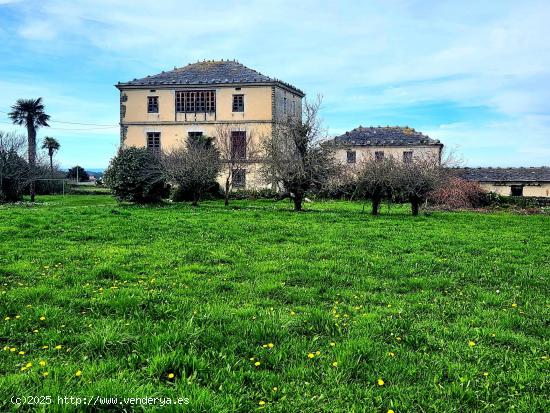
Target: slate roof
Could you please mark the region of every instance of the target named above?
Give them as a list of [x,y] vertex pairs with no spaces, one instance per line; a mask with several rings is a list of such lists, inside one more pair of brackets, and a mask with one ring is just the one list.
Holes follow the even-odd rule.
[[359,127],[334,138],[335,144],[347,145],[370,146],[405,146],[428,145],[443,145],[439,140],[435,140],[411,128],[407,127],[390,126],[382,127],[365,127],[359,126]]
[[457,175],[464,179],[473,181],[484,182],[550,182],[550,167],[532,167],[528,168],[522,167],[516,168],[456,168]]
[[187,65],[173,70],[150,76],[125,82],[118,82],[117,87],[159,86],[184,85],[206,85],[229,84],[278,84],[290,89],[299,95],[304,96],[304,92],[297,88],[280,80],[266,76],[235,61],[224,60],[218,61],[211,60],[193,63]]

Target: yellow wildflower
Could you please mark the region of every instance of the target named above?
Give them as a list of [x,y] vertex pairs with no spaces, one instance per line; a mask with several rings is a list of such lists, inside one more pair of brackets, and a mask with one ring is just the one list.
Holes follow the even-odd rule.
[[46,319],[45,316],[41,316],[40,319],[42,321],[44,321]]
[[50,374],[47,372],[48,371],[42,373],[43,378],[44,377],[46,377]]
[[336,361],[332,363],[333,368],[334,367],[338,367],[338,361],[337,363]]
[[277,387],[273,387],[273,389],[271,389],[275,392],[279,390],[278,389]]
[[172,373],[169,373],[167,377],[170,379],[172,379],[176,376]]
[[63,347],[60,345],[59,345],[55,346],[56,351],[57,350],[59,350]]
[[257,367],[261,365],[261,363],[262,362],[258,361],[253,364]]
[[475,342],[470,340],[468,343],[469,346],[472,347],[476,345],[476,344]]
[[46,365],[48,363],[44,360],[40,360],[39,363],[40,367],[41,365],[42,367]]
[[23,351],[19,351],[18,353],[19,355],[23,355],[26,353]]
[[81,370],[77,370],[79,371],[76,371],[75,375],[76,377],[80,377],[82,374]]
[[263,406],[267,403],[265,401],[261,400],[260,400],[258,404],[261,406]]
[[333,347],[337,344],[335,342],[331,342],[330,345],[332,347]]
[[394,357],[395,355],[395,353],[390,351],[389,353],[388,351],[388,355],[391,357]]
[[273,348],[274,346],[274,344],[272,343],[268,343],[267,346],[269,348]]
[[311,353],[308,353],[308,358],[312,359],[313,358],[315,357],[315,354]]
[[377,384],[380,386],[384,386],[385,383],[383,379],[381,378],[380,378],[377,380]]

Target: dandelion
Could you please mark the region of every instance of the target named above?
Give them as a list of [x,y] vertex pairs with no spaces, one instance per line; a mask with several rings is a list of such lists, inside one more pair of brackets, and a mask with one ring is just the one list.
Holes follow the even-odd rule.
[[396,336],[396,340],[398,341],[401,341],[402,339],[402,338],[398,336],[397,338]]
[[317,352],[314,354],[319,355],[322,353],[320,351],[315,351]]
[[16,350],[15,346],[14,348],[13,346],[11,349],[10,347],[10,352],[15,352]]
[[483,375],[484,376],[486,377],[490,374],[488,372],[484,372]]
[[395,353],[390,351],[389,353],[388,351],[388,355],[391,357],[395,357]]
[[40,330],[37,329],[33,330],[33,334],[34,332],[35,334],[39,332],[39,331]]
[[23,351],[19,351],[18,353],[19,355],[23,355],[26,353]]
[[59,350],[63,347],[60,345],[59,345],[55,346],[56,351],[57,350]]
[[174,373],[170,373],[167,375],[168,379],[173,379],[175,377]]
[[10,319],[9,315],[8,317],[7,315],[4,319],[5,321],[9,321]]
[[257,367],[261,365],[261,362],[259,361],[257,361],[253,364]]
[[256,359],[253,357],[252,357],[248,360],[253,361]]
[[16,319],[20,319],[22,317],[20,315],[16,315],[15,317]]
[[274,346],[274,344],[272,343],[268,343],[267,346],[269,348],[273,348]]
[[42,373],[43,378],[44,377],[46,377],[50,374],[47,372],[48,371]]
[[295,315],[297,314],[293,311],[290,311],[290,315],[294,316]]
[[44,321],[46,319],[45,316],[41,316],[40,319],[42,321]]
[[79,371],[76,371],[75,375],[76,377],[80,377],[82,374],[81,370],[77,370]]
[[313,359],[315,356],[316,355],[312,353],[308,353],[308,358]]
[[39,365],[43,367],[46,366],[47,362],[44,360],[40,360],[39,363]]
[[394,410],[390,409],[389,409],[387,413],[395,413]]
[[377,384],[380,386],[384,386],[385,383],[383,379],[381,378],[380,378],[377,380]]
[[27,370],[27,367],[23,367],[25,366],[21,367],[20,371],[23,372]]
[[511,307],[512,305],[512,308],[516,308],[517,307],[517,303],[512,303]]
[[331,342],[330,345],[332,347],[333,347],[337,344],[335,342]]
[[268,347],[267,344],[263,344],[262,346],[263,348],[267,348]]
[[28,368],[32,367],[33,364],[30,362],[26,364],[27,369]]
[[338,368],[338,362],[334,361],[332,364],[332,366],[336,368],[337,366]]
[[10,347],[9,349],[9,346],[4,346],[3,350],[5,351],[9,351]]
[[273,389],[271,389],[275,392],[278,391],[278,387],[273,387]]
[[43,348],[41,349],[47,349],[50,347],[46,345],[45,345],[41,347]]
[[261,400],[260,400],[258,404],[261,406],[263,406],[267,403],[265,401]]
[[468,344],[470,347],[474,347],[476,344],[475,342],[470,340],[468,343]]

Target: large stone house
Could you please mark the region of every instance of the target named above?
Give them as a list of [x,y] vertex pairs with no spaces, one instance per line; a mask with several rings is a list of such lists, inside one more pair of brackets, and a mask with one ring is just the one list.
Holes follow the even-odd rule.
[[[237,142],[242,151],[242,143],[247,141],[246,136],[253,136],[256,141],[271,135],[273,126],[278,118],[291,114],[300,115],[304,93],[296,87],[277,79],[266,76],[235,61],[204,61],[195,63],[158,74],[122,83],[116,85],[120,92],[120,105],[121,147],[146,147],[156,150],[166,151],[184,143],[188,136],[205,135],[215,138],[218,125],[227,125],[231,132],[231,140]],[[233,175],[235,186],[250,188],[265,186],[258,176],[257,165],[251,161],[246,168]]]
[[416,160],[429,159],[440,162],[442,153],[443,145],[439,140],[435,140],[409,127],[366,127],[360,126],[334,138],[333,142],[336,148],[335,155],[339,162],[352,166],[356,165],[367,159],[381,159],[387,157],[393,157],[404,162],[412,162]]
[[464,168],[456,169],[457,175],[464,179],[472,181],[478,182],[482,188],[488,191],[507,196],[547,197],[550,197],[550,167],[531,167],[529,168],[519,167],[517,168]]

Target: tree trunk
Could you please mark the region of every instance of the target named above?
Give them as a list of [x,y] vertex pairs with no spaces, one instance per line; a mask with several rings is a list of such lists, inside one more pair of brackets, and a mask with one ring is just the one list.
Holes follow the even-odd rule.
[[230,185],[230,178],[229,175],[226,179],[225,185],[224,200],[224,205],[227,206],[229,205],[229,193],[231,188]]
[[294,203],[294,211],[298,212],[302,210],[303,192],[301,191],[297,191],[293,194],[295,195],[293,199]]
[[29,117],[27,120],[28,144],[28,158],[31,177],[30,178],[30,192],[31,202],[35,202],[35,181],[34,177],[35,173],[36,155],[36,131],[34,127],[34,119]]
[[196,191],[194,191],[193,194],[192,206],[196,206],[198,205],[198,201],[199,197]]
[[50,163],[50,171],[51,179],[53,179],[53,153],[50,149],[49,153]]
[[411,204],[412,215],[414,216],[418,216],[419,212],[419,208],[420,202],[417,198],[413,198],[410,200]]
[[381,198],[377,197],[373,197],[372,200],[372,215],[377,216],[379,213],[380,206],[381,202]]

